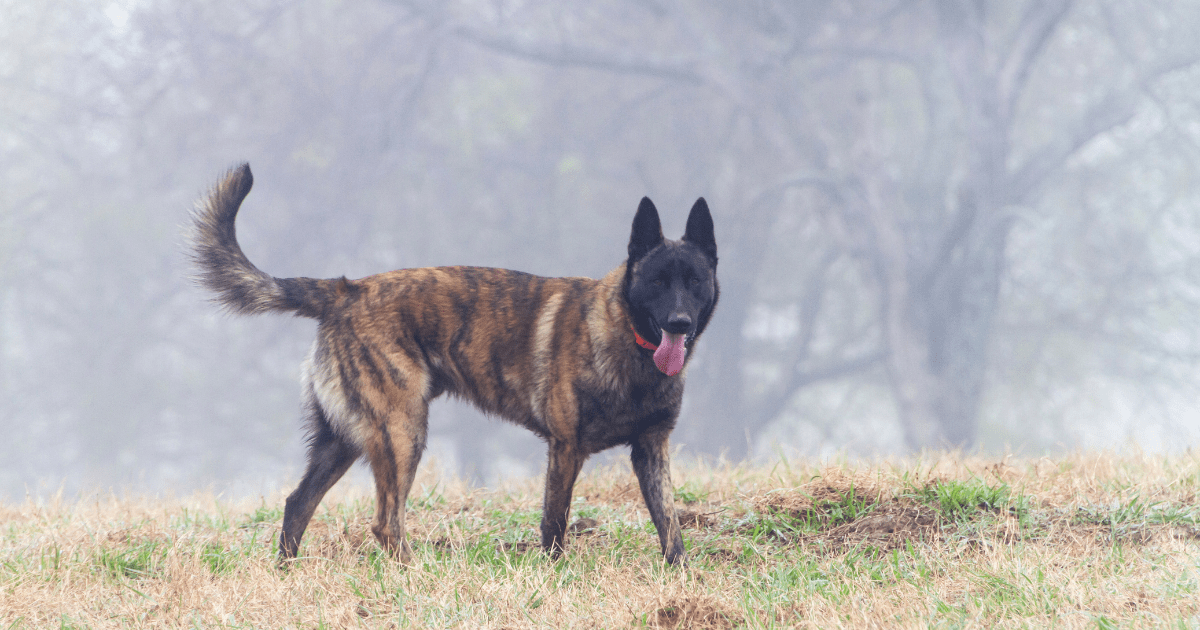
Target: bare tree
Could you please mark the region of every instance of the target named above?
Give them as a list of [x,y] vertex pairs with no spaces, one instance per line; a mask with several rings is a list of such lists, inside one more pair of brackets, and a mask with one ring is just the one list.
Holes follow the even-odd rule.
[[[260,176],[238,225],[250,257],[276,275],[358,276],[398,267],[472,263],[557,275],[601,275],[622,259],[636,200],[650,194],[670,224],[701,194],[713,204],[720,246],[721,304],[692,365],[679,441],[700,452],[740,459],[791,429],[832,447],[910,449],[1002,442],[1028,427],[1042,445],[1086,433],[1042,418],[1068,416],[1067,392],[1119,389],[1123,403],[1179,407],[1194,394],[1200,345],[1192,314],[1200,300],[1200,224],[1193,217],[1200,111],[1194,106],[1200,5],[1165,1],[756,0],[750,3],[611,0],[591,3],[433,2],[422,0],[308,3],[256,0],[223,7],[156,1],[94,5],[0,1],[0,390],[10,436],[3,487],[59,471],[87,471],[94,483],[117,483],[143,470],[156,486],[278,476],[297,453],[295,371],[307,348],[303,321],[222,319],[187,284],[178,228],[192,202],[223,168],[247,158]],[[485,480],[492,459],[524,449],[475,416],[435,420],[430,429],[457,440],[457,456]],[[850,390],[870,403],[847,418],[809,413]]]
[[[1045,183],[1088,143],[1128,122],[1144,101],[1145,89],[1168,74],[1195,65],[1200,47],[1175,45],[1120,59],[1118,68],[1090,67],[1100,93],[1074,93],[1088,103],[1046,139],[1026,147],[1017,140],[1030,124],[1023,112],[1066,104],[1064,95],[1028,89],[1031,78],[1047,71],[1047,50],[1066,26],[1086,40],[1082,57],[1120,44],[1122,29],[1107,29],[1093,17],[1108,8],[1056,0],[1023,4],[947,1],[831,3],[761,2],[735,9],[716,4],[686,11],[674,5],[617,4],[590,11],[588,32],[542,29],[533,37],[528,23],[555,21],[543,12],[454,20],[434,5],[406,2],[413,10],[448,21],[447,31],[464,42],[532,62],[627,77],[718,103],[700,117],[681,123],[675,143],[707,138],[688,181],[702,185],[720,178],[721,161],[706,156],[732,153],[757,172],[741,171],[720,201],[735,218],[723,227],[721,324],[706,336],[700,387],[690,411],[705,418],[700,429],[684,435],[704,451],[742,457],[750,439],[778,417],[795,393],[807,385],[884,366],[909,449],[976,445],[978,417],[1005,263],[1006,244],[1018,210],[1035,202]],[[783,353],[784,375],[758,395],[748,393],[744,330],[760,295],[766,244],[798,187],[818,190],[816,206],[827,205],[827,228],[842,240],[824,248],[809,271],[800,274],[799,332]],[[878,295],[873,347],[849,340],[818,358],[811,352],[824,294],[833,289],[822,272],[844,255],[865,264]],[[741,157],[754,150],[774,157],[771,165]],[[911,116],[913,129],[898,128],[897,116]],[[713,122],[732,133],[713,139]],[[819,93],[825,102],[814,105],[807,92]]]

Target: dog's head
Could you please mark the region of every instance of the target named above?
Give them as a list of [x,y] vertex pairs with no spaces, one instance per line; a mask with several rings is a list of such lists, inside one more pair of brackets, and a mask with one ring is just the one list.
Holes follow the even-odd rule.
[[688,350],[707,325],[717,301],[719,290],[716,276],[717,252],[711,215],[704,198],[698,199],[691,209],[683,238],[678,241],[664,239],[657,210],[649,198],[643,198],[634,219],[628,251],[624,292],[636,333],[656,347],[653,358],[659,369],[670,377],[682,369]]

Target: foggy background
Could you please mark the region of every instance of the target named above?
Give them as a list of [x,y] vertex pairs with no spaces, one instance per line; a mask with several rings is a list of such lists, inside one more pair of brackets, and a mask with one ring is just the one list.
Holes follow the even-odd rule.
[[[634,210],[644,194],[659,206],[668,238],[679,238],[690,203],[704,195],[714,211],[722,300],[689,368],[687,398],[673,441],[685,456],[770,459],[783,455],[888,455],[946,446],[1027,454],[1133,445],[1173,453],[1198,444],[1200,425],[1200,4],[1189,1],[830,0],[386,1],[0,0],[0,497],[100,487],[182,492],[202,486],[242,494],[293,486],[303,464],[298,373],[316,325],[303,319],[225,317],[189,280],[182,235],[192,204],[235,162],[250,161],[257,180],[237,223],[247,257],[274,276],[358,277],[399,267],[464,264],[508,267],[545,275],[600,276],[623,260]],[[479,482],[539,472],[545,453],[533,435],[441,400],[432,408],[429,456]]]

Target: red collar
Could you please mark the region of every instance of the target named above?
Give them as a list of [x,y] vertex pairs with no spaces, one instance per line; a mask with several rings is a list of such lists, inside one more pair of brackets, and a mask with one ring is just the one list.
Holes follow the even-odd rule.
[[635,337],[635,342],[640,346],[646,349],[653,351],[657,350],[658,346],[648,341],[641,336],[636,330],[631,323],[631,329],[634,333]]

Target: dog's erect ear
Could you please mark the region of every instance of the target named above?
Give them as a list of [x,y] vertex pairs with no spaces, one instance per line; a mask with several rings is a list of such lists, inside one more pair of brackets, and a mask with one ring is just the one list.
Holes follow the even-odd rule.
[[715,262],[717,258],[717,249],[715,240],[713,223],[710,212],[705,199],[702,197],[697,199],[690,212],[687,222],[683,241],[698,247]]
[[664,238],[659,217],[656,208],[649,198],[643,196],[633,221],[631,237],[628,247],[629,263],[631,265],[644,256],[651,250],[664,242]]

